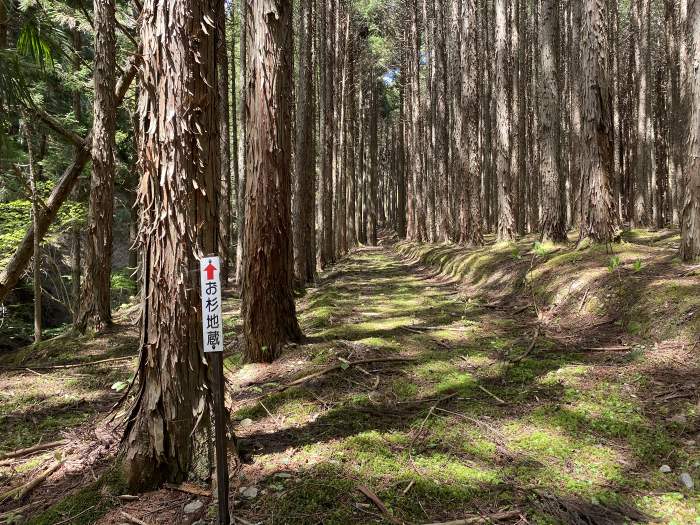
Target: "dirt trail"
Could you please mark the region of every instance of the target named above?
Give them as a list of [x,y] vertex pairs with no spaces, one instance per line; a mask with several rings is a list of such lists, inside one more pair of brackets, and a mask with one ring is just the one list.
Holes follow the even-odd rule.
[[[232,294],[225,302],[229,396],[242,462],[232,476],[234,514],[249,523],[304,524],[429,523],[480,516],[502,523],[607,523],[640,522],[653,515],[662,523],[693,523],[700,514],[698,489],[686,490],[678,479],[683,471],[700,480],[697,368],[693,349],[672,347],[586,352],[561,334],[555,325],[539,324],[522,296],[497,304],[478,295],[479,289],[438,275],[436,269],[407,261],[390,247],[358,249],[342,260],[298,301],[298,315],[308,341],[289,347],[280,360],[270,365],[243,365],[233,338],[239,329],[238,301]],[[92,508],[71,523],[97,523],[111,525],[123,522],[123,511],[150,524],[190,523],[206,516],[211,500],[166,489],[142,496],[138,501],[118,504],[119,486],[96,483],[69,497],[40,523],[52,523],[76,516],[86,505]],[[46,403],[39,391],[50,386],[67,399],[78,399],[88,391],[97,399],[115,395],[111,384],[130,373],[121,367],[94,368],[37,375],[28,371],[7,376],[0,383],[11,396],[0,403],[6,421],[29,414],[23,430],[32,420],[18,388],[35,393],[26,397],[26,403]],[[108,340],[92,342],[95,359],[114,355]],[[95,430],[89,426],[106,408],[87,407],[99,414],[78,428],[89,441]],[[598,341],[611,341],[619,336],[620,327],[605,325]],[[62,483],[52,477],[35,496],[44,499]],[[205,504],[197,514],[185,515],[184,506],[197,498]],[[282,386],[325,369],[329,371],[286,390]],[[130,332],[116,351],[128,353],[135,342]],[[52,415],[52,430],[64,423],[60,415]],[[39,471],[52,457],[48,454],[32,468]],[[501,266],[510,272],[515,263],[508,257]],[[32,444],[40,438],[32,435],[16,442]],[[671,466],[672,473],[659,473],[661,463]],[[42,438],[62,437],[55,429]],[[10,444],[20,433],[3,436]]]
[[[532,343],[536,328],[532,315],[520,309],[497,309],[482,305],[455,281],[437,276],[434,270],[405,262],[391,249],[359,249],[332,270],[301,303],[300,317],[309,341],[270,366],[246,365],[232,379],[243,388],[233,397],[244,464],[239,475],[239,487],[259,490],[254,499],[239,495],[238,509],[246,520],[268,523],[365,523],[380,511],[356,487],[368,486],[401,521],[417,523],[517,511],[532,522],[598,518],[596,523],[616,523],[643,518],[643,512],[693,518],[700,510],[697,492],[673,502],[667,495],[682,490],[677,475],[659,475],[659,456],[679,469],[692,469],[698,450],[683,444],[693,423],[680,430],[671,423],[660,427],[645,395],[648,377],[640,377],[642,367],[619,352],[584,353],[565,346],[542,331]],[[341,368],[292,390],[265,396],[287,382],[333,364],[401,354],[416,361]]]

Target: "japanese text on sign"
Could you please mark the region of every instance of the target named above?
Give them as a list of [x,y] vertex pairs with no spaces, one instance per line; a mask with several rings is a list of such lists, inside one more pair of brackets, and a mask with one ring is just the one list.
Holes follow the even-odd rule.
[[220,281],[219,273],[220,265],[219,257],[211,256],[200,260],[202,310],[203,342],[205,352],[223,352],[223,328]]

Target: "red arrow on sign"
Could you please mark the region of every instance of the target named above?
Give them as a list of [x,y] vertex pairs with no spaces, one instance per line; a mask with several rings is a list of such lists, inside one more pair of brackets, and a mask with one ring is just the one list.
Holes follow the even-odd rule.
[[210,261],[207,267],[205,267],[204,271],[206,272],[207,276],[207,280],[213,280],[215,272],[217,269]]

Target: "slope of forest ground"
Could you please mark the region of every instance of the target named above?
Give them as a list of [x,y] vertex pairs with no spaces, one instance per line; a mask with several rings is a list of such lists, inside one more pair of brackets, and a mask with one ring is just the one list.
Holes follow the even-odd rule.
[[[229,347],[226,361],[230,400],[242,460],[233,476],[234,514],[249,523],[425,523],[479,515],[506,523],[620,523],[643,520],[677,524],[700,523],[700,430],[699,269],[683,265],[676,259],[677,233],[634,231],[611,250],[542,245],[532,239],[474,250],[448,245],[397,244],[356,250],[320,278],[317,286],[298,301],[300,322],[309,340],[291,348],[273,365],[242,365],[234,335],[238,330],[238,301],[232,292],[226,302]],[[13,499],[0,503],[0,524],[30,515],[29,523],[122,523],[125,512],[147,523],[190,523],[208,517],[209,498],[164,489],[127,502],[119,498],[125,490],[111,467],[119,432],[105,418],[136,366],[137,332],[133,324],[138,311],[122,309],[111,332],[99,337],[74,338],[68,335],[4,356],[0,379],[0,450],[7,451],[64,438],[68,441],[61,447],[21,459],[0,461],[0,493],[38,475],[59,458],[64,464],[21,503]],[[67,363],[112,360],[81,368],[45,368]],[[183,508],[196,499],[205,505],[188,515]],[[696,485],[688,489],[679,477],[685,472]]]

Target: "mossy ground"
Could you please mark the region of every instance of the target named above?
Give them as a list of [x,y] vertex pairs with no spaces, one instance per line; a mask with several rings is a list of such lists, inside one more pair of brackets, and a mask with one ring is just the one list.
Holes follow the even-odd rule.
[[[234,420],[247,422],[236,427],[243,462],[233,481],[236,514],[251,523],[309,524],[390,523],[358,489],[362,485],[380,497],[394,518],[405,523],[426,523],[506,510],[519,510],[529,523],[558,524],[574,508],[606,513],[622,524],[626,519],[614,509],[633,508],[650,515],[656,523],[700,524],[700,493],[683,488],[678,475],[684,471],[700,482],[699,352],[697,347],[698,278],[674,257],[674,232],[631,232],[622,245],[575,250],[572,246],[537,245],[532,238],[482,249],[403,244],[393,248],[358,249],[330,270],[298,302],[299,319],[308,341],[290,347],[274,365],[243,364],[233,337],[239,331],[238,298],[230,294],[225,306],[227,337],[231,341],[226,362]],[[30,418],[20,432],[0,432],[0,450],[60,436],[62,427],[90,428],[112,383],[131,374],[131,365],[40,375],[24,372],[1,376],[0,417]],[[37,524],[74,516],[80,506],[90,509],[75,523],[92,523],[117,501],[102,481],[94,481],[35,519]],[[133,332],[127,339],[107,345],[101,338],[70,339],[39,349],[42,359],[58,362],[121,355],[136,348]],[[173,523],[174,514],[154,508],[182,508],[174,493],[161,491],[157,499],[147,495],[128,512],[151,523]],[[331,365],[379,357],[411,359],[343,367],[295,388],[273,394],[280,385]],[[110,511],[99,524],[119,523],[119,511]],[[239,492],[250,485],[258,488],[258,496],[249,500]],[[32,352],[14,359],[15,364],[35,362]],[[658,472],[662,463],[672,466],[669,475]],[[39,464],[25,463],[26,470],[37,469]],[[551,501],[563,502],[554,513]]]
[[[253,405],[239,394],[237,419],[252,418],[253,424],[239,430],[245,459],[240,484],[262,488],[262,496],[250,501],[241,498],[240,511],[246,519],[268,523],[365,523],[386,520],[356,488],[361,484],[373,490],[397,519],[410,524],[518,508],[531,523],[560,523],[534,495],[541,493],[609,510],[623,503],[647,513],[660,523],[700,523],[700,496],[683,488],[677,476],[684,471],[700,479],[697,394],[692,393],[665,403],[655,396],[684,373],[683,385],[699,380],[698,353],[693,349],[694,364],[661,362],[669,337],[674,345],[695,328],[673,334],[666,328],[679,320],[659,310],[670,299],[690,311],[699,304],[686,287],[697,290],[698,281],[690,275],[678,280],[683,268],[674,260],[667,246],[659,248],[649,234],[644,241],[614,246],[614,254],[596,246],[579,252],[568,246],[535,246],[532,239],[473,251],[450,246],[402,245],[398,249],[413,260],[403,260],[387,249],[357,251],[332,270],[301,302],[300,318],[310,343],[294,351],[281,368],[283,382],[328,364],[377,356],[409,356],[416,361],[349,368]],[[629,345],[630,351],[588,351],[586,347],[607,347]],[[615,254],[622,260],[613,271],[607,266]],[[682,425],[670,421],[673,413],[685,414]],[[673,473],[660,474],[661,464],[671,464]],[[241,372],[248,378],[256,372],[252,364]],[[533,348],[528,353],[536,326],[541,327]],[[538,310],[519,306],[532,301],[533,293]],[[276,478],[278,472],[291,472],[292,478]],[[629,329],[636,320],[646,329]],[[594,326],[612,316],[610,325]]]
[[[96,438],[95,430],[120,395],[112,386],[133,376],[136,358],[93,366],[47,370],[40,367],[134,356],[138,350],[138,335],[130,320],[117,313],[117,323],[104,334],[77,336],[68,333],[3,356],[0,365],[0,392],[0,453],[63,439],[68,439],[67,452],[62,456],[67,462],[65,467],[32,494],[29,507],[20,512],[21,516],[34,516],[27,523],[54,524],[71,517],[70,524],[92,524],[117,501],[113,492],[118,492],[119,483],[115,474],[106,470],[112,460],[111,450],[116,442],[106,445]],[[54,456],[61,449],[46,451],[19,461],[0,466],[0,493],[38,475],[55,461]],[[0,517],[4,513],[27,502],[0,501]],[[9,514],[6,520],[15,520],[16,516]],[[25,518],[16,523],[25,523]]]

